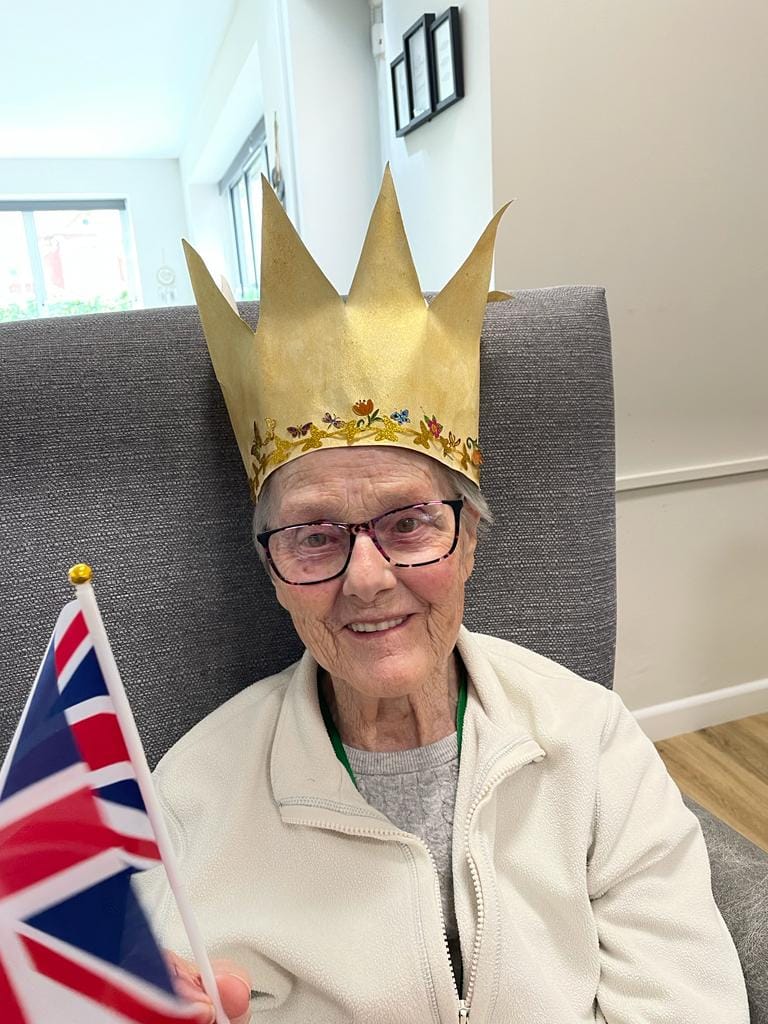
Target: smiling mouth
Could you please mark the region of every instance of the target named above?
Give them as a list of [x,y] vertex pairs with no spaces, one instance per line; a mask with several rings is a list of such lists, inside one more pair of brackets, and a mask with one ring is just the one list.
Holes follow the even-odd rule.
[[407,620],[408,616],[396,618],[375,623],[367,623],[363,622],[357,623],[349,623],[346,628],[355,633],[373,633],[387,631],[397,627]]

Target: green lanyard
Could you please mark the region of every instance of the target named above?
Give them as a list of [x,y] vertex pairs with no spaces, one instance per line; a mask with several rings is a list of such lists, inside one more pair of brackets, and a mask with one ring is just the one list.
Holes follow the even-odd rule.
[[[318,679],[318,698],[326,729],[337,757],[348,773],[353,783],[357,786],[356,780],[339,733],[324,697],[321,685]],[[467,702],[467,681],[466,674],[462,665],[456,712],[457,745],[459,757],[461,752],[464,718]]]

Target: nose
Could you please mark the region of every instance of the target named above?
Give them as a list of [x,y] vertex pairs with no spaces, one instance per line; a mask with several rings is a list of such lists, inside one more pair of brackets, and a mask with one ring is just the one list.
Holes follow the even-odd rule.
[[394,588],[398,583],[391,566],[378,550],[371,537],[364,533],[359,533],[356,537],[344,578],[342,590],[344,596],[355,597],[367,603],[371,603],[379,592]]

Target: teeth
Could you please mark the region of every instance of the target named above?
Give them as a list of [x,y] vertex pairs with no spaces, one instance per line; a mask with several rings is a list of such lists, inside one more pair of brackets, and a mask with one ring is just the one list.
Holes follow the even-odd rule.
[[350,623],[349,628],[356,632],[369,632],[380,631],[392,628],[398,625],[404,621],[405,617],[400,618],[378,623]]

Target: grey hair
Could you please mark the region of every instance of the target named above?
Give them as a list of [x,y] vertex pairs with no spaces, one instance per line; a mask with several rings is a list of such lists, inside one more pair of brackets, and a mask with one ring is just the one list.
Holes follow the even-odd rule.
[[[445,490],[446,497],[450,496],[449,492],[453,491],[453,496],[463,498],[466,508],[476,515],[478,539],[482,538],[489,530],[494,518],[486,499],[477,484],[462,473],[450,467],[435,463],[434,467],[438,473]],[[274,473],[265,481],[254,509],[252,524],[253,539],[261,562],[266,567],[266,554],[264,548],[256,539],[257,535],[270,529],[275,514],[273,489]]]

